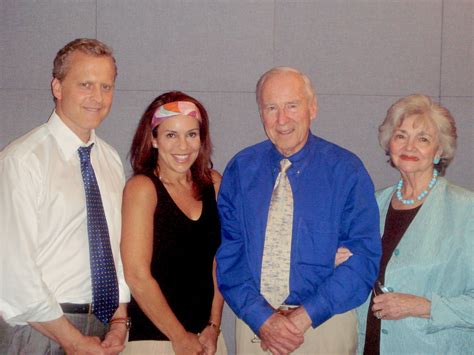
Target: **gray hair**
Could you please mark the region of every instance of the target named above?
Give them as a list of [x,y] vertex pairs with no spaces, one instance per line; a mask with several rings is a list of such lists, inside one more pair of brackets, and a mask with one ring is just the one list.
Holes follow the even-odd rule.
[[265,82],[271,75],[279,73],[294,73],[300,76],[304,82],[306,91],[308,96],[308,99],[311,100],[316,97],[316,92],[312,83],[310,79],[304,74],[300,71],[291,67],[287,67],[281,66],[279,67],[275,67],[269,70],[262,75],[258,81],[256,87],[256,97],[257,103],[260,107],[261,90]]
[[457,143],[457,137],[455,121],[448,109],[432,101],[430,97],[422,94],[413,94],[400,99],[391,106],[383,122],[379,127],[379,132],[378,137],[380,146],[384,149],[387,155],[389,155],[389,146],[394,130],[402,124],[404,119],[410,116],[415,115],[419,117],[425,117],[431,120],[434,124],[438,132],[438,142],[442,152],[439,163],[435,165],[440,175],[444,175],[447,168],[453,159],[455,154]]

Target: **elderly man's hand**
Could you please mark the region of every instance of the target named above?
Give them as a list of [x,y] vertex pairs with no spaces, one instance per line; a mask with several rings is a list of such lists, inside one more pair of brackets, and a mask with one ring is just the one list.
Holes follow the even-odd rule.
[[286,316],[299,330],[303,335],[311,326],[312,322],[312,321],[308,314],[303,306],[301,306],[286,315]]
[[301,345],[304,340],[303,333],[285,316],[276,312],[264,322],[259,331],[259,336],[262,342],[261,345],[263,350],[268,350],[275,355],[281,355],[291,353]]

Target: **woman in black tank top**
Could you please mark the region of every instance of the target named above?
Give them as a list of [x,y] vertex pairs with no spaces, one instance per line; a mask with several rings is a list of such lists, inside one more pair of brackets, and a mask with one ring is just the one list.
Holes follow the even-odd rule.
[[[123,220],[121,249],[125,276],[132,294],[129,312],[132,324],[125,354],[145,353],[214,354],[218,347],[223,300],[216,286],[214,257],[220,242],[220,228],[215,199],[221,178],[218,172],[211,169],[211,147],[207,114],[203,106],[195,99],[181,92],[170,92],[159,96],[151,103],[143,115],[136,131],[130,152],[132,166],[134,174],[126,184],[123,197]],[[225,346],[221,348],[217,353],[225,353]]]

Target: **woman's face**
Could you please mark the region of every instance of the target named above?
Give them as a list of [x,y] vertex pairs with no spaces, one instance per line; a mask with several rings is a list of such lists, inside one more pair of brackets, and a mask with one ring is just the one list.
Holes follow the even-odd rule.
[[178,115],[166,119],[157,127],[157,137],[153,139],[153,143],[158,149],[158,162],[161,172],[167,171],[180,174],[188,172],[190,168],[198,156],[201,147],[199,121],[196,118],[184,115]]
[[431,173],[433,166],[433,160],[436,155],[440,155],[438,132],[436,127],[431,119],[416,115],[412,115],[405,118],[400,126],[393,131],[389,146],[389,151],[391,159],[396,168],[403,173]]

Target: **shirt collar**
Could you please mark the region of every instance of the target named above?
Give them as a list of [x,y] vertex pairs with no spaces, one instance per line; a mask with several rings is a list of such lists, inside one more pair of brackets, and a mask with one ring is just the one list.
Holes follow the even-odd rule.
[[318,138],[309,131],[308,138],[304,146],[297,152],[289,157],[286,157],[279,152],[274,145],[272,145],[271,156],[271,161],[272,165],[277,172],[280,170],[280,161],[286,158],[290,160],[292,164],[288,171],[288,174],[292,174],[294,172],[300,173],[302,169],[306,166],[310,159],[310,151]]
[[67,160],[69,160],[74,156],[78,156],[77,151],[79,147],[84,146],[88,146],[96,141],[95,130],[92,130],[91,135],[89,141],[85,144],[61,119],[54,110],[49,119],[47,124],[49,129],[51,133],[58,143],[59,149]]

